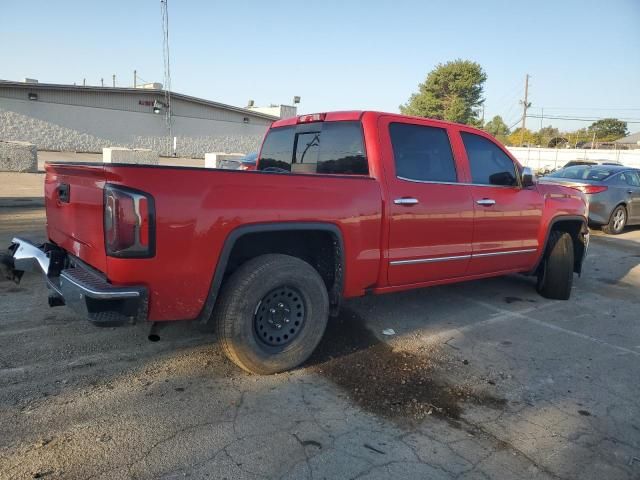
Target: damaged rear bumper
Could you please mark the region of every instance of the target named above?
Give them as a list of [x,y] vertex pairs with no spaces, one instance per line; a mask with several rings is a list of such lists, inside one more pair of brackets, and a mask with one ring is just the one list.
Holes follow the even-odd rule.
[[22,238],[14,238],[8,252],[0,257],[0,263],[4,276],[19,282],[24,272],[40,271],[45,275],[50,292],[49,299],[50,306],[66,305],[76,312],[86,317],[93,323],[100,326],[113,326],[147,319],[148,301],[147,289],[143,286],[113,286],[102,274],[53,244],[36,245]]

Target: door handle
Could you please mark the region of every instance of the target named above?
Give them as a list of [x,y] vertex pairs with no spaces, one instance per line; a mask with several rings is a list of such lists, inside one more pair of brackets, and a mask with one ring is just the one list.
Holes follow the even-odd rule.
[[627,193],[629,194],[633,194],[634,193],[633,190],[628,190]]
[[394,204],[399,205],[405,205],[407,206],[414,205],[419,203],[418,199],[409,197],[402,197],[404,198],[399,198],[394,200]]
[[475,201],[477,202],[476,203],[476,204],[484,206],[490,206],[495,205],[496,201],[492,199],[486,198]]
[[70,185],[68,184],[63,183],[58,185],[57,190],[58,200],[62,203],[69,203],[70,199]]

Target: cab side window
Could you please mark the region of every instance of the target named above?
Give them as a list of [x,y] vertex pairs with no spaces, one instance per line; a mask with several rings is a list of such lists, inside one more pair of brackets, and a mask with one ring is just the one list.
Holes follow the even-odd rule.
[[389,130],[393,151],[397,178],[426,182],[447,183],[458,182],[454,159],[447,131],[442,128],[403,123],[390,123]]
[[514,186],[518,186],[515,164],[500,148],[491,141],[481,136],[466,132],[461,132],[462,139],[466,150],[472,177],[472,183],[481,185]]

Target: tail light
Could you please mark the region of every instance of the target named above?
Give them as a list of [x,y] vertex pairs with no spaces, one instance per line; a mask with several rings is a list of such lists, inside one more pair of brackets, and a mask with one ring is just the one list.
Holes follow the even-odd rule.
[[146,258],[155,256],[155,207],[153,197],[147,193],[119,186],[106,185],[104,191],[104,224],[105,246],[107,255],[114,257],[137,258]]
[[576,186],[571,187],[578,190],[586,194],[595,194],[600,193],[607,190],[608,188],[607,186],[593,185],[580,185]]

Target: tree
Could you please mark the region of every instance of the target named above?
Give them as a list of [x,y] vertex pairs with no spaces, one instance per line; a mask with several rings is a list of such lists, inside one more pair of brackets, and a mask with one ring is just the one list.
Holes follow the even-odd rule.
[[503,120],[501,116],[495,115],[490,121],[486,122],[483,128],[486,131],[496,137],[501,136],[505,136],[510,133],[509,128]]
[[479,125],[477,109],[485,101],[482,97],[484,83],[487,77],[481,66],[475,62],[459,59],[442,64],[438,64],[428,75],[424,83],[419,84],[419,91],[411,95],[407,103],[399,107],[402,114],[441,119],[461,123]]
[[618,139],[628,135],[627,124],[626,122],[613,118],[605,118],[607,119],[602,119],[595,122],[587,129],[592,136],[595,131],[595,139],[602,141],[609,141]]
[[507,138],[507,144],[513,146],[525,146],[527,145],[532,146],[538,144],[538,136],[534,133],[527,129],[524,130],[524,136],[522,133],[522,129],[517,127]]

